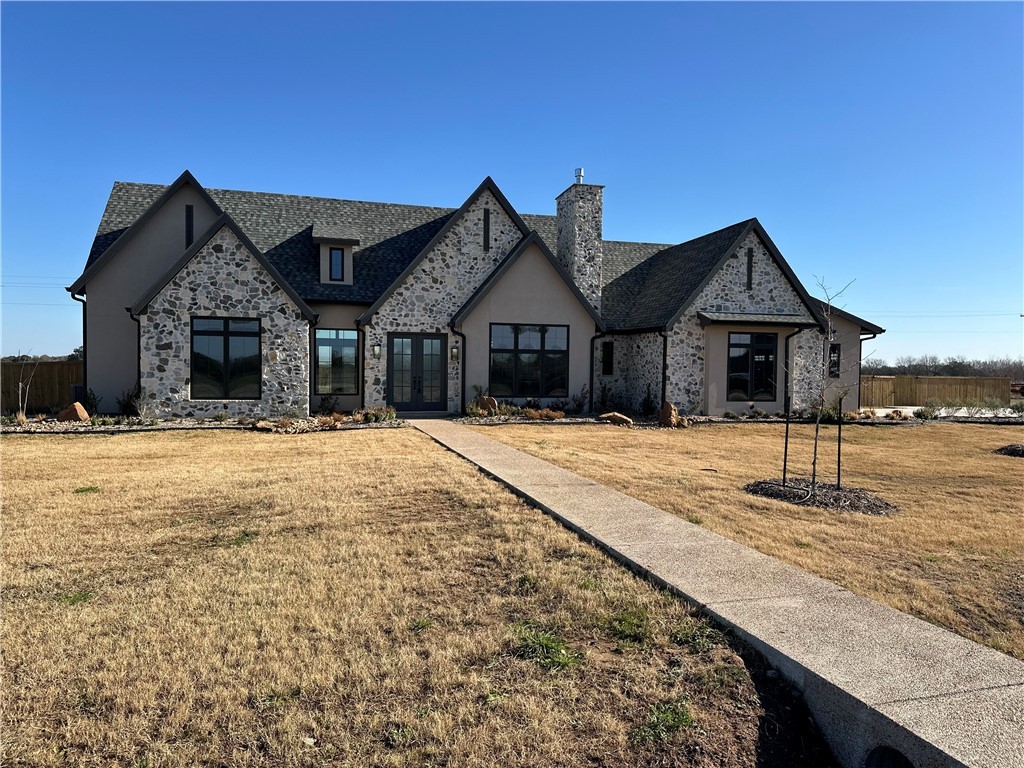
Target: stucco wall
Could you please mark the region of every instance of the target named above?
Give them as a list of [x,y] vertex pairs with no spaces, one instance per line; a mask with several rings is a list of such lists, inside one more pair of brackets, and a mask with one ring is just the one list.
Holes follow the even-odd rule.
[[489,336],[491,323],[534,325],[569,325],[569,368],[568,397],[581,394],[583,387],[590,385],[590,341],[595,333],[595,323],[537,246],[533,245],[522,254],[494,286],[466,319],[461,329],[466,335],[465,360],[468,392],[472,395],[474,384],[486,390],[489,385]]
[[[296,306],[230,230],[224,226],[164,288],[141,316],[141,376],[142,398],[147,415],[172,416],[211,416],[225,412],[232,416],[305,416],[309,410],[309,325]],[[191,400],[191,317],[259,318],[261,322],[262,391],[260,400]]]
[[[826,406],[830,406],[832,400],[844,392],[843,410],[854,410],[859,407],[860,339],[860,326],[835,315],[829,315],[833,342],[841,344],[840,379],[827,379],[824,397]],[[805,330],[794,339],[794,407],[807,407],[815,405],[819,401],[820,384],[827,371],[827,347],[825,334],[815,330]]]
[[134,304],[171,265],[185,252],[185,205],[194,205],[194,235],[196,239],[211,226],[217,216],[192,187],[186,185],[176,193],[86,285],[87,305],[86,312],[87,384],[102,400],[98,409],[103,412],[117,412],[117,397],[135,387],[138,371],[138,329],[124,308]]
[[[355,319],[367,308],[363,305],[343,304],[317,302],[310,302],[310,308],[319,315],[318,325],[310,330],[310,380],[311,384],[310,397],[310,407],[313,412],[318,411],[323,398],[314,393],[316,359],[313,344],[315,328],[343,330],[357,330]],[[346,396],[332,395],[336,407],[345,411],[351,411],[360,408],[361,394]],[[365,386],[363,360],[365,351],[360,343],[357,348],[357,363],[360,374],[358,378],[360,390]]]
[[[804,321],[811,322],[815,320],[756,234],[752,232],[712,278],[669,333],[667,397],[683,412],[706,412],[713,407],[718,414],[727,409],[724,402],[711,404],[706,399],[706,375],[715,378],[714,391],[724,391],[726,371],[724,366],[715,364],[713,370],[707,367],[707,346],[709,338],[697,317],[698,311],[719,312],[747,312],[771,314],[796,314]],[[746,251],[748,247],[754,249],[752,289],[747,289],[747,268]],[[750,403],[730,403],[728,409],[735,411],[749,407]],[[793,374],[798,377],[807,375],[806,368],[798,366]],[[722,342],[717,335],[711,338],[715,344],[727,343],[727,334]],[[778,333],[780,328],[764,327],[765,332]],[[778,358],[783,357],[781,333]]]
[[[387,390],[387,333],[401,332],[446,334],[448,347],[459,342],[458,338],[449,331],[449,321],[498,263],[523,236],[491,192],[485,190],[469,207],[462,216],[377,311],[366,328],[365,349],[380,343],[382,350],[381,358],[365,357],[366,406],[385,405]],[[447,394],[449,412],[460,411],[461,386],[459,363],[450,361],[446,351],[448,370]],[[490,250],[483,251],[483,210],[490,208]]]

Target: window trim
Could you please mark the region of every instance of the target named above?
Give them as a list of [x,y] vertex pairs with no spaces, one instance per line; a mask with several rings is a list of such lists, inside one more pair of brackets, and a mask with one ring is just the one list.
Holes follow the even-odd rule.
[[614,376],[614,341],[602,341],[602,376]]
[[[842,374],[842,362],[841,343],[830,342],[828,350],[827,372],[829,379],[840,379]],[[833,349],[835,353],[834,368],[833,365]]]
[[[250,402],[262,400],[263,364],[262,319],[251,317],[198,315],[190,317],[190,334],[189,355],[190,359],[189,378],[189,399],[204,402]],[[196,335],[210,337],[221,337],[224,341],[224,374],[223,389],[224,397],[210,398],[193,396],[192,389],[194,381],[194,366],[195,362],[194,341]],[[256,338],[258,343],[257,357],[259,361],[259,375],[257,383],[257,395],[253,397],[228,397],[229,349],[231,336]],[[232,333],[228,330],[230,321],[255,321],[258,325],[258,331],[240,331]],[[219,320],[223,322],[223,331],[195,330],[195,320]]]
[[[568,398],[570,390],[569,381],[569,374],[571,366],[570,348],[571,340],[571,328],[569,324],[542,323],[522,322],[518,323],[500,322],[490,322],[488,329],[488,392],[492,392],[491,369],[491,355],[495,352],[513,353],[513,371],[512,394],[499,396],[502,397],[524,399],[543,399],[554,400]],[[540,364],[540,384],[545,382],[545,354],[549,352],[564,353],[566,358],[566,392],[565,396],[553,395],[526,395],[518,393],[519,387],[518,365],[519,345],[519,331],[513,330],[514,344],[513,348],[503,348],[495,349],[491,347],[491,340],[494,326],[509,326],[515,329],[525,326],[536,326],[542,328],[564,328],[566,332],[566,350],[547,350],[545,344],[546,332],[541,332],[541,347],[536,351],[539,356]],[[526,350],[530,352],[535,350]]]
[[[776,402],[779,396],[778,377],[778,367],[779,363],[778,352],[778,333],[759,331],[730,331],[727,336],[726,363],[726,402],[765,403]],[[757,335],[767,335],[773,337],[774,343],[772,347],[774,364],[771,380],[772,386],[772,398],[765,400],[753,400],[753,382],[754,350],[758,348],[766,349],[768,345],[755,345],[752,338]],[[749,335],[752,341],[748,344],[734,344],[738,347],[744,347],[750,351],[750,355],[748,367],[748,389],[746,394],[750,397],[733,397],[729,381],[729,365],[731,358],[730,353],[733,346],[732,335]]]
[[[342,328],[320,327],[312,327],[311,340],[311,381],[312,395],[320,398],[343,397],[355,397],[361,395],[363,374],[362,363],[362,352],[361,335],[358,329],[352,328]],[[317,392],[317,376],[318,360],[317,351],[318,341],[316,337],[316,331],[341,331],[354,332],[356,336],[356,357],[355,361],[356,373],[355,381],[357,390],[353,393],[339,393],[333,392],[323,393]]]
[[[340,246],[328,246],[328,278],[330,282],[345,282],[345,248]],[[334,269],[334,254],[337,252],[340,256],[339,262],[340,266],[339,274],[336,277]]]

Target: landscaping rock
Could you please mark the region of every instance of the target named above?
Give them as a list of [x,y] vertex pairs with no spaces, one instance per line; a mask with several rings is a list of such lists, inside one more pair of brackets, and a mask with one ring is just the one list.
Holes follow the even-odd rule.
[[618,412],[609,412],[598,416],[598,420],[607,422],[618,425],[632,426],[634,421],[630,418]]
[[486,396],[478,396],[475,400],[475,405],[489,415],[496,415],[498,412],[498,405],[497,401],[494,397]]
[[678,411],[675,405],[665,400],[661,406],[659,417],[659,423],[665,427],[676,427],[679,421]]
[[684,416],[678,418],[675,426],[678,428],[688,428],[690,425],[690,419]]
[[80,403],[76,401],[60,412],[56,419],[61,422],[90,422],[90,416],[84,407]]

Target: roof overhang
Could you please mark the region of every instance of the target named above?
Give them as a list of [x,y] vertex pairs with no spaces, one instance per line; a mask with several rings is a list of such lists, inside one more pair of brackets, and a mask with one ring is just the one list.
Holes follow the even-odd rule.
[[814,328],[819,327],[819,322],[812,320],[808,320],[804,315],[784,314],[741,313],[710,312],[698,311],[696,315],[702,327],[710,325],[756,325],[781,327]]

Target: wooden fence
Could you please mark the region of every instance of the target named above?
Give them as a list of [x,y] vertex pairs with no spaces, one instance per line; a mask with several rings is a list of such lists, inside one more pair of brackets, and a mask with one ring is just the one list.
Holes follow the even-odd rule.
[[933,399],[941,403],[962,402],[972,400],[984,402],[989,399],[998,399],[1003,406],[1008,406],[1010,401],[1010,378],[992,377],[911,376],[860,376],[860,407],[920,406]]
[[83,382],[83,361],[44,361],[37,363],[3,362],[0,366],[0,411],[6,414],[17,410],[19,403],[19,382],[27,382],[31,375],[31,380],[27,410],[29,414],[63,408],[73,401],[73,386]]

